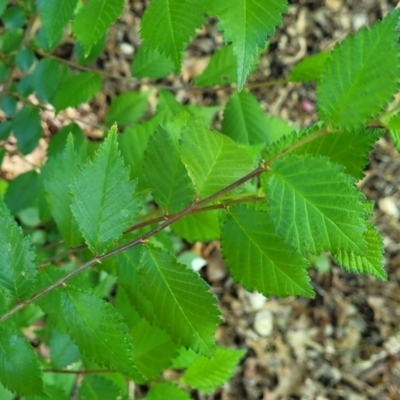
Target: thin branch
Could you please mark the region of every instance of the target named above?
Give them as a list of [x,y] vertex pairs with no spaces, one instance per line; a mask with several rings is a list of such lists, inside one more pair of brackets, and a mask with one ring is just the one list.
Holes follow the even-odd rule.
[[[252,195],[250,196],[244,196],[212,205],[198,208],[192,211],[192,214],[215,210],[220,209],[225,209],[232,205],[237,204],[257,201],[261,201],[265,200],[265,195]],[[163,216],[156,217],[136,224],[130,227],[130,228],[123,232],[125,234],[130,233],[145,227],[151,225],[162,222],[168,220],[175,215],[167,216],[163,215]],[[81,246],[72,247],[57,254],[41,262],[38,266],[42,267],[49,264],[54,261],[87,248],[87,245],[79,245]]]
[[92,266],[139,244],[143,244],[150,237],[164,229],[181,218],[190,214],[195,210],[211,202],[238,187],[249,180],[265,171],[264,167],[260,166],[251,172],[235,182],[212,195],[201,201],[194,200],[190,205],[179,213],[172,216],[161,224],[144,234],[140,237],[103,255],[95,258],[85,263],[56,281],[27,300],[18,304],[10,310],[3,314],[0,318],[0,323],[6,320],[19,311],[58,287],[64,284],[68,280]]
[[53,369],[49,368],[51,369],[42,369],[42,372],[55,373],[66,374],[83,375],[109,373],[118,373],[118,371],[114,370],[101,370],[103,369],[95,370],[79,370]]
[[[138,85],[145,85],[157,89],[165,89],[173,91],[178,91],[182,90],[187,91],[206,91],[229,90],[233,90],[237,87],[234,85],[224,85],[204,87],[199,87],[187,85],[177,86],[172,86],[147,82],[143,83],[143,81],[139,78],[116,75],[112,73],[94,68],[81,65],[73,61],[62,58],[46,52],[36,47],[32,49],[37,53],[44,57],[56,60],[69,66],[72,68],[97,74],[104,78],[107,78],[115,80],[122,81]],[[243,86],[249,89],[274,86],[288,83],[288,79],[279,79],[270,81],[250,83]]]

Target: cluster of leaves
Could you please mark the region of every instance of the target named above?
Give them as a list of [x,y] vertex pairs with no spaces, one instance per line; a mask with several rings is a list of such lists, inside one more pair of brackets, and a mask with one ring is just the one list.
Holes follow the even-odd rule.
[[[244,352],[216,346],[213,333],[222,318],[208,284],[192,269],[190,257],[175,258],[176,250],[182,250],[182,238],[189,242],[221,239],[224,259],[233,278],[251,292],[255,290],[267,296],[314,295],[307,272],[311,258],[328,251],[347,270],[386,278],[382,263],[383,243],[371,221],[372,207],[354,183],[362,177],[372,145],[387,129],[400,144],[400,120],[397,108],[388,108],[398,89],[399,55],[397,26],[400,13],[395,10],[370,30],[365,28],[330,51],[310,57],[294,67],[288,79],[294,82],[317,81],[319,123],[301,131],[265,113],[254,96],[242,88],[287,8],[286,0],[237,2],[186,0],[152,0],[141,22],[142,43],[132,63],[132,77],[156,79],[180,70],[184,49],[208,15],[218,18],[226,44],[212,56],[206,70],[194,80],[197,86],[236,84],[237,89],[224,107],[220,133],[210,128],[212,118],[219,107],[202,107],[180,104],[169,91],[158,91],[158,107],[152,118],[142,121],[148,110],[148,93],[130,91],[118,95],[110,105],[105,123],[124,126],[121,135],[113,125],[101,145],[87,140],[75,122],[61,129],[48,144],[48,159],[39,172],[30,171],[0,186],[0,227],[0,398],[13,400],[15,392],[25,399],[68,399],[75,386],[74,374],[59,374],[65,369],[85,376],[79,386],[79,399],[128,399],[126,380],[151,385],[145,399],[189,399],[185,386],[209,393],[229,379]],[[0,13],[5,31],[0,36],[0,75],[5,92],[0,105],[7,119],[0,123],[0,140],[6,139],[12,132],[22,155],[32,152],[42,136],[40,107],[53,106],[56,112],[89,101],[101,88],[101,74],[87,67],[75,74],[67,64],[51,55],[69,27],[77,40],[74,47],[75,70],[96,60],[105,47],[107,29],[123,12],[124,0],[61,1],[21,0],[16,6],[0,0]],[[178,382],[159,381],[164,369],[182,370]],[[34,325],[34,338],[44,344],[48,352],[35,351],[28,339]],[[39,99],[40,106],[30,104],[31,93]],[[41,19],[42,29],[34,31],[36,17]],[[22,77],[17,83],[14,74]]]

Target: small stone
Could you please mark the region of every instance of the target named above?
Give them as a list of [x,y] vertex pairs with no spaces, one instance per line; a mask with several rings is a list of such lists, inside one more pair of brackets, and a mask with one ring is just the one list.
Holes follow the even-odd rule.
[[254,325],[254,328],[257,333],[261,336],[266,337],[271,335],[273,331],[273,314],[268,310],[262,310],[256,314]]
[[127,55],[132,55],[134,52],[134,48],[131,44],[124,42],[125,43],[121,43],[120,48],[123,53]]

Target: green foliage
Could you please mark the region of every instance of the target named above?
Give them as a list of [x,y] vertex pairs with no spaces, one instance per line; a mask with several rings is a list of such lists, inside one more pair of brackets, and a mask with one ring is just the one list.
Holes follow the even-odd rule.
[[2,327],[0,329],[0,356],[1,378],[2,384],[11,391],[19,393],[23,395],[43,395],[42,373],[39,368],[39,360],[37,355],[33,350],[25,338],[19,333],[13,330],[9,330]]
[[[371,221],[373,207],[355,185],[363,176],[373,144],[388,130],[396,147],[400,148],[400,106],[390,103],[399,90],[398,10],[370,29],[365,28],[336,45],[332,51],[313,55],[296,64],[287,79],[245,84],[287,8],[287,1],[235,0],[151,0],[140,22],[141,44],[132,58],[131,77],[112,77],[132,84],[129,91],[118,92],[96,127],[105,137],[95,140],[86,137],[85,121],[70,121],[58,130],[59,122],[43,124],[52,108],[65,119],[77,114],[64,110],[92,101],[111,74],[95,67],[106,48],[108,30],[125,8],[123,0],[0,1],[3,29],[0,38],[0,77],[3,89],[0,99],[4,119],[0,124],[0,162],[7,157],[9,145],[2,145],[12,134],[23,157],[47,141],[45,162],[0,185],[0,293],[0,399],[11,400],[69,399],[73,395],[85,400],[128,399],[127,381],[148,385],[147,400],[189,399],[190,388],[209,394],[231,377],[245,351],[217,347],[215,331],[222,317],[208,283],[189,266],[196,255],[186,242],[221,240],[222,255],[232,278],[249,291],[255,290],[267,296],[315,296],[307,270],[320,255],[350,272],[368,274],[383,280],[388,277],[383,267],[383,240]],[[317,82],[318,122],[302,129],[265,112],[270,105],[259,102],[252,92],[253,86],[289,82]],[[187,46],[208,18],[217,16],[225,44],[213,54],[204,72],[168,91],[169,78],[161,83],[154,81],[180,70]],[[191,101],[198,97],[185,94],[190,90],[216,90],[209,85],[227,91],[227,95],[202,98],[226,98],[225,104],[200,105]],[[29,331],[29,340],[50,352],[36,352],[24,336]],[[166,369],[176,369],[174,383],[168,381]],[[64,59],[66,42],[74,60]]]
[[79,10],[73,21],[72,28],[73,33],[77,36],[78,41],[82,43],[85,49],[85,55],[88,55],[93,45],[97,43],[106,32],[110,25],[115,22],[123,10],[124,4],[124,0],[88,0]]
[[237,84],[239,92],[242,89],[250,70],[252,64],[260,48],[264,48],[266,43],[267,36],[273,35],[276,26],[280,25],[282,18],[282,14],[287,11],[287,4],[286,0],[276,0],[266,3],[260,0],[253,0],[249,1],[241,0],[230,1],[229,6],[225,1],[205,0],[207,12],[213,16],[217,16],[219,20],[219,27],[224,33],[224,38],[227,43],[232,42],[233,52],[236,59],[237,69]]
[[398,79],[398,73],[400,66],[397,41],[399,33],[396,29],[399,20],[400,10],[396,10],[383,21],[378,23],[370,30],[363,28],[357,35],[348,37],[342,44],[336,45],[332,52],[330,62],[326,64],[326,68],[318,85],[318,94],[319,112],[321,120],[325,121],[342,128],[358,127],[380,112],[385,105],[390,101],[399,88]]
[[190,386],[201,390],[207,393],[211,393],[216,388],[221,385],[230,378],[236,365],[246,352],[242,350],[231,350],[224,348],[218,348],[215,353],[213,359],[208,359],[205,357],[200,357],[195,360],[186,371],[183,377],[183,381]]
[[123,231],[131,225],[139,211],[139,205],[134,195],[136,184],[129,180],[129,171],[124,165],[117,147],[116,129],[112,128],[104,144],[100,147],[98,155],[94,158],[93,162],[89,161],[79,172],[71,184],[70,189],[73,198],[71,206],[72,211],[87,244],[92,251],[99,254],[104,253],[111,241],[119,238]]

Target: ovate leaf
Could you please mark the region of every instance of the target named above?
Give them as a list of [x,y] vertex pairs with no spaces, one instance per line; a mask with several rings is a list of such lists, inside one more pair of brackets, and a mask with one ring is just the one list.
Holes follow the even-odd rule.
[[13,392],[23,395],[43,395],[43,390],[42,374],[39,366],[39,358],[25,338],[18,333],[1,327],[0,330],[0,382],[8,389]]
[[254,207],[248,207],[241,205],[230,208],[222,230],[221,238],[223,255],[229,269],[234,279],[239,282],[249,291],[258,291],[266,296],[275,295],[281,297],[292,295],[314,296],[306,270],[308,263],[306,259],[294,250],[287,247],[282,239],[276,232],[268,214],[264,211],[258,210]]
[[70,334],[82,353],[95,362],[108,368],[116,370],[138,382],[143,382],[143,377],[138,371],[132,360],[133,354],[133,348],[130,342],[130,338],[126,331],[126,327],[123,322],[122,318],[113,308],[110,303],[92,295],[79,291],[76,289],[69,288],[63,294],[63,301],[62,305],[63,317],[67,325]]
[[124,92],[115,98],[112,102],[108,111],[106,118],[106,123],[111,124],[116,123],[120,125],[127,125],[132,124],[139,121],[144,115],[148,107],[147,96],[148,98],[148,93],[140,92]]
[[400,114],[397,114],[390,119],[388,124],[389,132],[395,146],[400,153]]
[[248,92],[242,91],[242,92],[233,94],[226,105],[223,116],[222,127],[222,132],[229,136],[237,143],[250,145],[262,143],[269,144],[271,140],[266,129],[267,122],[265,113],[254,96]]
[[383,135],[384,131],[376,129],[361,129],[363,128],[354,131],[336,132],[332,134],[320,136],[294,149],[292,153],[301,154],[308,154],[328,156],[330,160],[346,167],[346,172],[358,179],[362,179],[364,175],[363,169],[367,164],[369,160],[367,155],[373,150],[373,144]]
[[232,350],[225,348],[218,348],[212,359],[201,356],[194,361],[185,372],[183,376],[183,381],[191,387],[202,391],[209,394],[215,389],[223,384],[232,377],[235,367],[246,351],[244,350]]
[[383,254],[384,250],[382,238],[373,224],[368,220],[366,223],[367,229],[364,235],[367,245],[367,250],[363,252],[360,248],[358,252],[350,252],[341,250],[333,254],[338,263],[348,271],[373,275],[379,279],[383,280],[387,280],[387,275],[383,267]]
[[41,119],[39,110],[37,107],[29,106],[25,106],[17,113],[14,119],[13,129],[15,137],[16,137],[19,150],[25,155],[31,153],[35,149],[38,144],[43,132],[41,125]]
[[200,75],[196,77],[195,82],[196,86],[209,86],[229,84],[236,82],[236,61],[233,53],[233,49],[232,45],[225,45],[212,54],[211,58],[206,68]]
[[54,328],[51,332],[51,338],[50,336],[49,346],[51,358],[51,362],[54,367],[58,369],[64,368],[79,360],[80,358],[80,354],[79,350],[75,344],[70,337],[70,336],[65,333],[61,332]]
[[266,2],[262,0],[234,0],[229,2],[210,0],[205,0],[206,10],[209,15],[218,17],[220,21],[218,26],[224,33],[224,38],[226,43],[232,42],[233,50],[236,59],[237,69],[237,84],[239,92],[242,89],[250,70],[252,63],[258,52],[259,47],[265,47],[267,37],[273,35],[276,26],[280,25],[282,18],[282,14],[287,11],[287,4],[286,0],[275,0]]
[[0,233],[0,289],[11,295],[19,300],[26,300],[31,294],[34,288],[38,270],[35,261],[35,254],[29,237],[24,237],[22,230],[17,224],[10,214],[0,210],[0,224],[1,228]]
[[220,227],[219,214],[218,210],[210,211],[187,215],[171,225],[171,229],[182,238],[192,243],[196,241],[208,241],[217,240],[220,236]]
[[192,0],[153,0],[146,11],[142,20],[141,31],[141,35],[147,48],[157,49],[171,59],[177,71],[181,70],[182,55],[186,46],[195,34],[195,30],[200,27],[204,19],[204,10],[202,1]]
[[178,263],[168,251],[149,246],[143,248],[141,263],[139,265],[139,272],[142,278],[141,290],[153,304],[157,319],[157,323],[166,330],[175,342],[180,342],[186,347],[191,347],[196,351],[208,357],[212,356],[215,347],[214,340],[214,330],[219,321],[219,312],[216,306],[214,297],[209,291],[207,284],[193,271]]
[[174,71],[174,65],[171,60],[157,49],[145,47],[147,46],[142,45],[138,50],[134,57],[131,72],[134,77],[143,78],[159,79],[168,75]]
[[324,67],[326,63],[330,58],[331,54],[330,52],[321,52],[314,55],[308,57],[304,59],[295,65],[290,74],[289,80],[295,82],[308,82],[317,81],[321,75],[324,71]]
[[147,319],[151,323],[155,323],[155,316],[153,306],[150,300],[144,295],[140,289],[142,280],[142,278],[139,272],[140,257],[141,253],[141,248],[137,246],[136,247],[132,247],[121,253],[118,257],[118,284],[123,288],[127,295],[130,302],[141,316]]
[[32,76],[33,87],[37,94],[40,100],[43,102],[51,101],[58,90],[57,90],[63,78],[68,72],[66,72],[66,67],[59,62],[55,60],[47,58],[42,58],[38,63]]
[[170,213],[176,213],[182,210],[192,202],[195,195],[195,191],[186,169],[180,157],[179,144],[177,139],[171,131],[174,127],[168,126],[165,128],[159,127],[150,140],[145,154],[144,168],[146,179],[156,201],[158,205],[166,210]]
[[191,400],[190,396],[184,390],[173,384],[169,382],[158,382],[153,384],[150,389],[146,396],[145,400],[164,400],[168,399],[179,400]]
[[43,27],[49,40],[50,47],[53,43],[54,38],[57,38],[64,29],[73,14],[78,1],[76,0],[61,0],[56,2],[44,0],[37,0],[37,4],[39,11]]
[[252,170],[253,164],[246,151],[238,146],[233,140],[224,135],[208,129],[201,121],[196,120],[190,122],[187,128],[183,130],[182,135],[181,152],[182,160],[186,166],[201,198],[204,198],[224,188],[244,176]]
[[81,164],[80,155],[74,150],[74,141],[71,134],[67,141],[67,145],[62,155],[58,157],[51,170],[49,179],[44,182],[47,201],[49,205],[51,213],[64,240],[71,246],[75,246],[81,244],[83,240],[78,224],[71,210],[71,205],[72,197],[69,190],[69,186],[73,183],[75,178],[78,173]]
[[87,102],[99,91],[102,83],[100,76],[97,74],[89,72],[82,72],[75,75],[69,75],[64,77],[59,86],[52,102],[57,112],[69,107],[74,107]]
[[164,369],[168,367],[178,347],[165,332],[156,326],[152,326],[143,318],[139,323],[134,326],[130,331],[135,352],[133,361],[140,371],[149,379],[153,379],[161,375]]
[[124,7],[124,0],[90,0],[81,7],[72,24],[72,30],[79,42],[80,42],[84,45],[86,55],[90,52],[92,46],[98,42],[104,35],[110,26],[115,22],[122,12]]
[[79,400],[114,400],[122,399],[121,389],[111,381],[97,375],[86,375],[81,384],[79,391]]
[[380,112],[382,108],[390,101],[399,88],[398,75],[400,63],[397,39],[399,34],[396,28],[399,20],[400,10],[397,10],[387,16],[383,21],[379,22],[370,30],[366,28],[359,31],[356,35],[348,37],[342,44],[338,44],[333,50],[331,60],[326,63],[317,91],[318,96],[319,112],[320,119],[343,128],[357,127],[366,122],[372,117]]
[[354,185],[354,178],[344,173],[343,167],[328,161],[327,157],[293,156],[281,157],[272,164],[272,173],[268,183],[268,204],[270,208],[270,214],[277,232],[282,236],[286,244],[298,250],[304,254],[319,254],[323,251],[336,251],[341,250],[358,252],[361,248],[364,252],[366,248],[364,233],[366,229],[364,220],[365,212],[362,195]]
[[147,146],[150,137],[156,129],[158,125],[158,121],[153,118],[145,122],[126,128],[123,132],[123,134],[118,136],[118,143],[126,164],[130,167],[130,175],[132,179],[137,178],[139,181],[139,186],[144,180],[142,170],[145,150]]
[[112,127],[108,136],[99,150],[97,156],[82,169],[70,187],[73,198],[71,208],[78,223],[83,236],[90,249],[96,253],[103,253],[113,240],[118,239],[122,234],[134,221],[139,211],[139,202],[134,195],[136,183],[129,180],[129,171],[125,166],[117,146],[116,127]]

